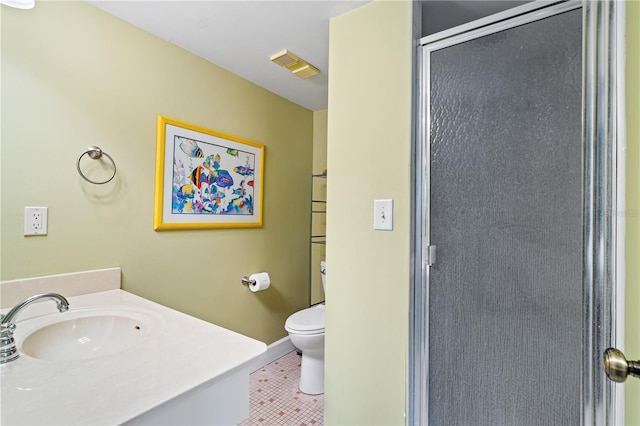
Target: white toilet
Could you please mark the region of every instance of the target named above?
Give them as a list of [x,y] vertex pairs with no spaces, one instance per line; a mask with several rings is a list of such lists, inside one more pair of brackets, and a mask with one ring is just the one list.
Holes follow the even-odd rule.
[[[286,320],[285,329],[289,334],[290,340],[295,347],[302,352],[301,369],[301,374],[299,387],[302,392],[306,394],[320,394],[324,393],[324,349],[325,327],[325,307],[323,303],[297,312],[293,314]],[[322,283],[324,289],[326,289],[326,263],[322,260],[321,265]]]

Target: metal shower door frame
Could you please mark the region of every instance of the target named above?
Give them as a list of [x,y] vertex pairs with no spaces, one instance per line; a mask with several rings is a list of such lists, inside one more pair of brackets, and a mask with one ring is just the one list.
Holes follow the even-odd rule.
[[624,424],[624,404],[623,389],[616,389],[607,379],[602,367],[602,354],[607,347],[623,347],[624,327],[624,276],[625,186],[624,27],[625,14],[624,3],[613,0],[585,1],[537,1],[420,39],[417,49],[417,92],[415,110],[414,167],[412,228],[413,234],[409,330],[408,424],[428,424],[429,362],[429,266],[432,262],[430,246],[430,106],[429,55],[432,51],[581,7],[583,16],[583,304],[583,344],[581,404],[582,408],[581,425]]

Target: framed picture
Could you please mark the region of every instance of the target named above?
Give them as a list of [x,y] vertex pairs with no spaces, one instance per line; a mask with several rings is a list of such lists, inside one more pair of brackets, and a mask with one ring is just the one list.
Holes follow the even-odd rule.
[[261,227],[264,160],[264,145],[242,138],[165,117],[159,115],[157,123],[157,137],[154,230],[172,230],[224,228]]

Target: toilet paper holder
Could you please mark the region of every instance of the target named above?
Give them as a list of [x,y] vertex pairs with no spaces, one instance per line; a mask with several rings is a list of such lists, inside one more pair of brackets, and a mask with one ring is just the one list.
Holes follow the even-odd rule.
[[242,284],[245,285],[253,285],[257,282],[256,281],[251,279],[247,276],[243,276],[241,280]]
[[241,280],[242,284],[247,286],[252,292],[256,292],[265,290],[270,287],[270,278],[267,272],[258,272],[260,273],[255,273],[248,276],[243,276]]

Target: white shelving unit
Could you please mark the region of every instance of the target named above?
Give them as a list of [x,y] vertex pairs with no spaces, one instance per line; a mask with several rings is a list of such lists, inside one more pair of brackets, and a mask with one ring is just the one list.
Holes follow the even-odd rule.
[[310,261],[309,268],[309,305],[317,304],[324,300],[313,301],[313,291],[314,275],[320,282],[320,265],[318,260],[319,256],[314,256],[314,247],[321,246],[323,251],[322,258],[324,258],[324,247],[326,244],[326,213],[327,201],[319,193],[318,187],[323,180],[326,182],[327,175],[317,174],[312,174],[310,180],[311,193],[310,202],[310,222],[309,257]]

